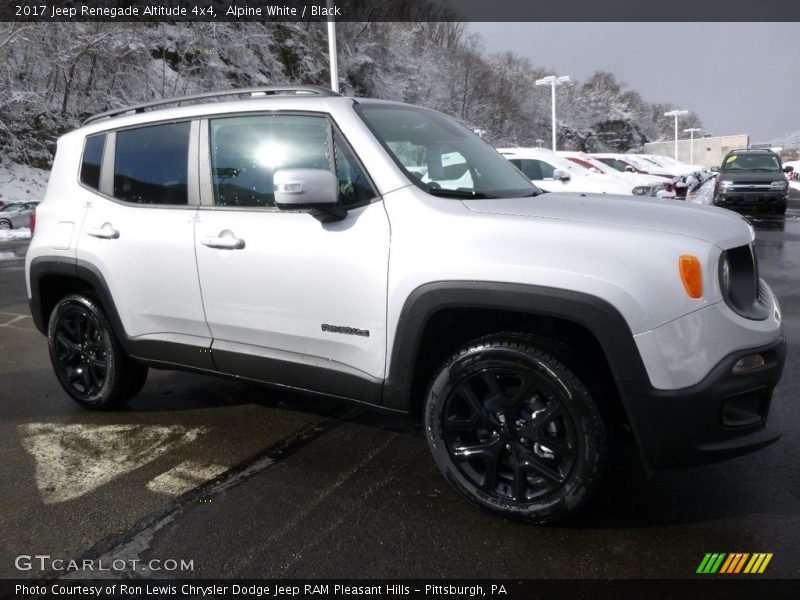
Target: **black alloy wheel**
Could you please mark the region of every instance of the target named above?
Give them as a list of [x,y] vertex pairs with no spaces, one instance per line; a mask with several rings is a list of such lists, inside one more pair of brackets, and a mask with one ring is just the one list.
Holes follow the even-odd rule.
[[474,341],[454,355],[435,375],[427,397],[426,414],[426,434],[437,465],[451,484],[468,499],[484,508],[509,516],[535,522],[547,522],[562,518],[584,504],[596,487],[606,460],[606,428],[596,404],[578,377],[544,348],[538,339],[520,334],[498,334]]
[[139,392],[144,385],[147,375],[147,367],[134,362],[125,354],[107,317],[100,304],[93,295],[85,293],[67,296],[57,303],[51,314],[48,326],[48,343],[51,362],[60,384],[73,399],[86,408],[95,409],[108,409],[118,406]]

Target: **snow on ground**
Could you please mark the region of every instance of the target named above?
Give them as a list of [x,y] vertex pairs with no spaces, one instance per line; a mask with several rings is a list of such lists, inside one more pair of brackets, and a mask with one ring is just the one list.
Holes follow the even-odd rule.
[[19,228],[10,230],[0,229],[0,242],[12,240],[23,240],[31,238],[31,232],[29,228]]
[[13,162],[4,157],[0,162],[0,200],[9,203],[15,201],[22,201],[43,200],[49,172]]

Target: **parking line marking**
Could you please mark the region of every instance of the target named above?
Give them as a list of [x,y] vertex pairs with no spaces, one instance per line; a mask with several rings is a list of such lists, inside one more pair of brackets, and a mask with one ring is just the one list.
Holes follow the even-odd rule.
[[216,464],[205,464],[193,461],[186,461],[159,475],[147,483],[147,488],[152,491],[172,496],[178,496],[201,485],[228,470],[227,466]]
[[208,432],[207,428],[189,429],[180,425],[167,426],[135,425],[131,424],[103,425],[49,423],[32,423],[18,426],[21,442],[26,451],[34,457],[36,462],[35,480],[42,500],[45,504],[54,504],[76,499],[125,474],[148,464],[160,456],[178,447],[194,441],[199,435]]
[[[0,327],[7,327],[23,319],[28,318],[28,315],[18,315],[14,317],[11,320],[4,323],[0,324]],[[6,314],[10,314],[8,313],[3,313]]]

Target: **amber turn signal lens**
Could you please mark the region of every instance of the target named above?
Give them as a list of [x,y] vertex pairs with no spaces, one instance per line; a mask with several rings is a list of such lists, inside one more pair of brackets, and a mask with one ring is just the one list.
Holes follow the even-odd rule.
[[703,290],[701,265],[699,259],[694,256],[684,255],[679,258],[679,270],[683,284],[688,295],[692,298],[701,298]]

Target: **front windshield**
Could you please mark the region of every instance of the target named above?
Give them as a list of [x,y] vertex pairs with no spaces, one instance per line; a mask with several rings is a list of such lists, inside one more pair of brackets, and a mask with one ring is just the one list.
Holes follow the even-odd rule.
[[541,192],[522,173],[470,130],[452,119],[434,111],[402,105],[364,103],[355,107],[358,113],[415,185],[434,195],[464,198],[493,198],[530,196]]
[[781,167],[777,157],[769,154],[733,154],[727,157],[722,167],[722,172],[749,171],[781,171]]
[[11,212],[16,211],[20,209],[22,205],[21,203],[11,203],[13,204],[9,204],[4,207],[0,208],[0,212]]

